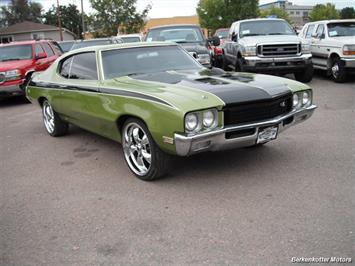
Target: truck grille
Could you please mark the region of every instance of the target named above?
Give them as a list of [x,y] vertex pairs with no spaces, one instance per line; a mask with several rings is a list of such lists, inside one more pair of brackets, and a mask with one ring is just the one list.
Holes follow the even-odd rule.
[[287,113],[292,110],[292,93],[288,93],[286,94],[270,100],[265,100],[261,101],[244,103],[235,105],[227,105],[224,109],[224,125],[233,125],[242,123],[257,122],[264,120],[273,118]]
[[299,44],[276,44],[268,45],[270,44],[266,44],[262,45],[258,45],[257,49],[258,53],[258,55],[263,56],[269,57],[280,56],[293,56],[299,54],[301,50],[301,45]]

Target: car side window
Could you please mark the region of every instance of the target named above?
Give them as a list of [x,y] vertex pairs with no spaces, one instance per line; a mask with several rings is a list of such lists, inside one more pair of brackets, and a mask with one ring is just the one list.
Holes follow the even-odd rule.
[[40,53],[44,53],[44,51],[41,45],[40,44],[36,44],[35,47],[35,53],[37,57]]
[[70,72],[70,68],[72,63],[73,57],[70,57],[66,59],[61,63],[61,65],[59,73],[62,77],[67,78],[69,78]]
[[85,53],[78,54],[64,60],[61,65],[59,73],[62,76],[66,78],[73,79],[96,80],[98,79],[96,60],[95,52],[89,52]]
[[306,37],[306,39],[310,39],[312,36],[313,30],[314,32],[315,25],[313,24],[314,25],[309,25],[306,31],[305,39]]
[[316,32],[318,37],[322,36],[322,35],[324,32],[324,25],[323,24],[319,24]]
[[43,43],[43,46],[46,53],[48,57],[50,57],[54,55],[54,53],[52,49],[51,48],[48,43]]

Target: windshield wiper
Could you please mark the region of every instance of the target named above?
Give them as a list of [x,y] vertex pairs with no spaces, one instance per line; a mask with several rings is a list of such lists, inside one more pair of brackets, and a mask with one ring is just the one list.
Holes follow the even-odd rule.
[[267,35],[290,35],[292,34],[286,33],[270,33]]
[[250,34],[245,34],[241,35],[244,37],[253,36],[259,36],[264,35],[266,34],[258,34],[254,33],[248,33]]

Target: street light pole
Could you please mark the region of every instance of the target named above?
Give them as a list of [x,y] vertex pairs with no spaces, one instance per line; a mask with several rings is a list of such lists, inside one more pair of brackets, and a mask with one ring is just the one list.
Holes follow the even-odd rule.
[[61,26],[61,16],[60,9],[59,0],[57,0],[57,11],[58,23],[60,34],[60,41],[63,41],[62,24]]
[[81,0],[81,12],[82,28],[82,32],[83,30],[82,36],[84,40],[85,37],[85,26],[84,15],[83,0]]

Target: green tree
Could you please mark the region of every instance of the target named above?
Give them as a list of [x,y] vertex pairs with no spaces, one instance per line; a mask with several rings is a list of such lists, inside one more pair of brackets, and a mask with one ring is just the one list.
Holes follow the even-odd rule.
[[346,7],[342,9],[340,13],[342,19],[354,19],[355,17],[355,11],[354,7]]
[[144,26],[146,17],[151,7],[149,4],[142,12],[138,12],[136,8],[136,4],[137,0],[90,0],[92,8],[96,11],[93,15],[93,17],[89,20],[93,23],[90,26],[95,28],[96,35],[105,36],[113,36],[117,34],[119,28],[121,32],[128,33],[135,33],[140,31]]
[[334,4],[328,3],[324,5],[323,4],[319,4],[315,6],[314,7],[310,13],[310,20],[312,21],[327,20],[332,19],[336,19],[340,18],[340,14],[339,13],[336,9]]
[[233,22],[238,20],[257,17],[258,15],[258,0],[251,0],[247,1],[243,0],[200,0],[196,10],[199,17],[199,20],[202,27],[214,30],[221,28],[229,27]]
[[287,12],[283,9],[275,7],[271,7],[271,8],[263,10],[260,11],[260,17],[264,17],[263,18],[271,16],[276,16],[277,18],[281,18],[287,20],[290,24],[291,22],[291,20],[290,20]]
[[[83,28],[82,30],[81,14],[77,8],[77,6],[73,4],[69,4],[68,6],[61,5],[60,4],[59,9],[61,16],[61,21],[62,27],[63,27],[69,30],[77,35],[77,36],[81,36],[82,34]],[[58,26],[57,7],[53,5],[43,16],[44,20],[44,23],[50,25]]]
[[38,23],[41,23],[42,13],[42,5],[36,2],[30,2],[27,0],[11,0],[11,4],[8,6],[2,6],[0,10],[0,19],[1,17],[0,24],[3,26],[8,26],[25,21],[30,21]]

